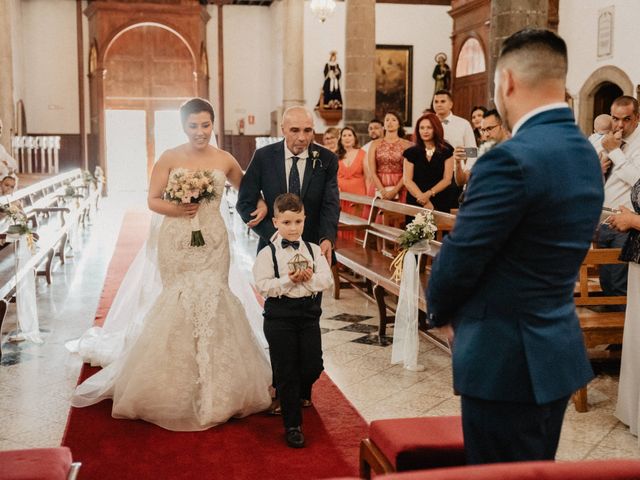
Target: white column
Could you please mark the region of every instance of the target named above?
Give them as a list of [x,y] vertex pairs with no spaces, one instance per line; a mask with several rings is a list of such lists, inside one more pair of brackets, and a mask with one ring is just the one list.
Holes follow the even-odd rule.
[[301,0],[283,0],[284,10],[283,68],[283,108],[304,104],[304,12],[305,2]]

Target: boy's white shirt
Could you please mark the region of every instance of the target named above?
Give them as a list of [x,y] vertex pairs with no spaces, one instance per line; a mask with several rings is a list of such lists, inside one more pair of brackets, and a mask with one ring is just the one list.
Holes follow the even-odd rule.
[[[271,248],[267,245],[258,254],[253,269],[254,280],[259,293],[266,298],[285,296],[291,298],[299,298],[308,296],[327,289],[333,286],[333,277],[329,266],[318,245],[310,243],[315,261],[311,258],[304,241],[300,238],[300,247],[296,250],[291,247],[283,249],[281,245],[282,237],[276,232],[271,240],[275,247],[280,278],[275,278]],[[295,283],[290,280],[288,263],[296,254],[300,254],[311,264],[315,263],[315,270],[310,280],[303,283]]]

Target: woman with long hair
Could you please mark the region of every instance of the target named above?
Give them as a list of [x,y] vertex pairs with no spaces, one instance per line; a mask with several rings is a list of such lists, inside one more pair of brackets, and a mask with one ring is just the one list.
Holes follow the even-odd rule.
[[453,174],[453,147],[444,140],[444,133],[442,123],[434,113],[426,113],[421,116],[416,123],[415,130],[415,145],[404,151],[404,184],[408,191],[407,204],[415,205],[446,212],[455,207],[452,203],[451,195],[446,194],[451,183]]
[[488,111],[486,107],[482,106],[473,106],[471,110],[471,123],[476,143],[479,147],[483,143],[484,139],[482,138],[481,127],[482,119],[484,118],[484,114]]
[[[366,154],[360,147],[358,138],[356,132],[352,127],[346,126],[341,130],[338,142],[338,149],[337,153],[339,161],[338,174],[338,187],[341,192],[346,192],[361,195],[366,195],[365,175],[364,166]],[[361,216],[362,212],[354,211],[354,207],[352,203],[347,201],[341,201],[341,211],[347,213]],[[354,232],[340,232],[339,237],[343,239],[349,239],[354,237]]]
[[406,198],[406,192],[403,181],[403,153],[412,143],[404,139],[403,120],[397,112],[386,112],[384,119],[384,137],[374,141],[369,149],[368,160],[370,179],[372,184],[368,193],[371,197],[377,195],[384,199],[405,202]]

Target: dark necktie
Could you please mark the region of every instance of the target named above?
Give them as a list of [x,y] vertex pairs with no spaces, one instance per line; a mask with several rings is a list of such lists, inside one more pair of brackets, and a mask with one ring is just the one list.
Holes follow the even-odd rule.
[[[613,169],[613,165],[611,165],[607,171],[604,176],[605,180],[605,184],[607,181],[610,177]],[[624,152],[626,144],[627,143],[623,140],[621,141],[620,150]]]
[[295,251],[296,250],[299,248],[300,242],[298,241],[290,241],[286,239],[282,239],[281,244],[282,248],[292,247]]
[[295,156],[292,159],[292,165],[289,173],[288,192],[300,196],[300,178],[297,163],[299,158]]

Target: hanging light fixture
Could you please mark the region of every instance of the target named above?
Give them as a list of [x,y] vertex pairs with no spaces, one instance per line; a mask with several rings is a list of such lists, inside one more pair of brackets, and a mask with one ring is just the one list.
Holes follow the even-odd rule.
[[311,0],[310,7],[312,12],[320,21],[322,23],[333,13],[336,7],[336,3],[335,0]]

